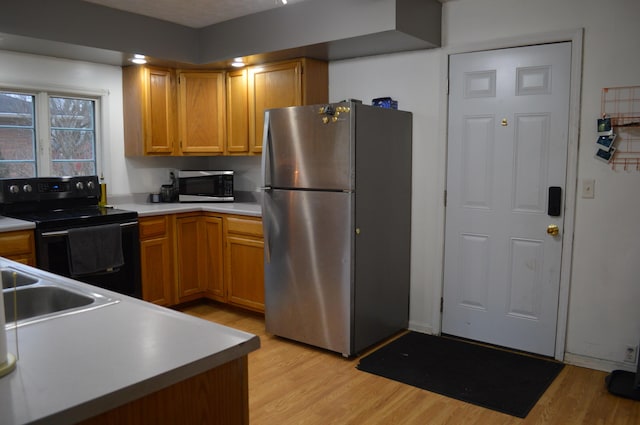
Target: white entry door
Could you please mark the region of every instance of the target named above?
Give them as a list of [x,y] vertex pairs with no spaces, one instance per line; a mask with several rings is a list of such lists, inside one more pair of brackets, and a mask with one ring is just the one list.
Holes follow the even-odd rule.
[[553,357],[555,348],[561,262],[570,93],[571,43],[552,44],[450,55],[446,226],[442,332],[448,334]]

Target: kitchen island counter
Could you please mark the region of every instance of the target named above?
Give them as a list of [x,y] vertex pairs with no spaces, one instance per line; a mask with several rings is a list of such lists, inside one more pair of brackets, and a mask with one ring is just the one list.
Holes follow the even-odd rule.
[[[248,353],[259,348],[260,342],[257,336],[223,326],[96,287],[96,291],[118,299],[119,303],[18,327],[17,334],[19,343],[16,351],[16,330],[7,330],[8,351],[19,356],[16,369],[0,380],[0,424],[42,423],[53,424],[76,423],[122,406],[218,368],[239,360],[240,369],[245,365]],[[68,279],[0,258],[0,267],[11,267],[55,281]],[[246,379],[246,369],[239,375]],[[246,381],[238,386],[246,389]],[[238,405],[246,407],[246,400]]]

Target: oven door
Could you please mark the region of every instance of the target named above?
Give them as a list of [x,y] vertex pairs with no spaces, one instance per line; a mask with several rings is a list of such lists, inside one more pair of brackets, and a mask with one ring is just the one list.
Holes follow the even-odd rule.
[[111,271],[71,277],[69,262],[68,233],[67,229],[41,231],[36,229],[36,245],[37,267],[51,272],[116,292],[138,298],[142,298],[140,271],[140,254],[138,221],[121,222],[122,247],[124,260],[124,265]]

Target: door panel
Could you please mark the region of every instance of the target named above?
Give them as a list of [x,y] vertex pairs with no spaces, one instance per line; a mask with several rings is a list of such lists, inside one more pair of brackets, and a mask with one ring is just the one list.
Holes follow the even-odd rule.
[[351,341],[351,318],[352,254],[351,209],[353,194],[340,192],[270,190],[265,192],[263,202],[263,214],[265,246],[265,323],[267,332],[342,353],[350,353]]
[[562,229],[563,217],[547,216],[549,186],[565,187],[570,79],[571,43],[554,44],[454,55],[450,56],[450,81],[447,190],[443,318],[442,332],[454,335],[551,356],[555,351],[556,328],[561,259],[562,234],[556,237],[546,234],[547,226],[553,224]]
[[268,184],[273,187],[284,188],[308,188],[328,190],[348,190],[353,189],[351,167],[353,162],[352,153],[351,134],[352,130],[350,112],[341,113],[335,122],[323,123],[324,114],[320,114],[318,106],[304,106],[269,111],[269,138],[270,162],[271,180]]

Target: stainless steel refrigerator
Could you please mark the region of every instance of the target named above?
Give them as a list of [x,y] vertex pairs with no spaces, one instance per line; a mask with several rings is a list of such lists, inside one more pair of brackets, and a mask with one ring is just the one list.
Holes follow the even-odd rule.
[[265,315],[266,331],[276,335],[351,356],[407,327],[409,313],[411,196],[412,113],[364,105],[356,102],[341,103],[266,110],[262,163],[264,192],[262,210],[265,244]]

